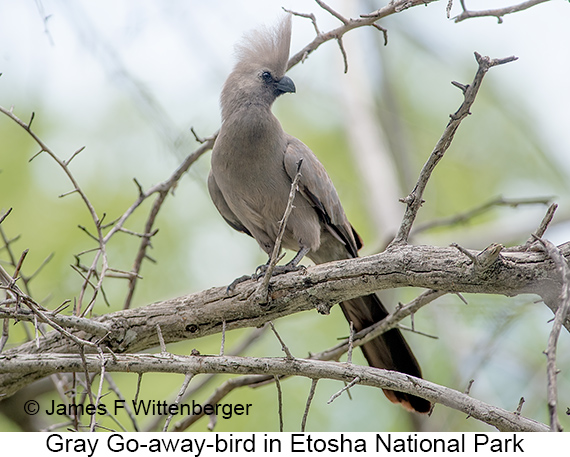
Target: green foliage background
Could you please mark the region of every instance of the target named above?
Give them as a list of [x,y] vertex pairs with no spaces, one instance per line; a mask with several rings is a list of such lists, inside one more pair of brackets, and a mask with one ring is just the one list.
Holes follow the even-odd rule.
[[[99,111],[84,110],[79,102],[58,106],[37,87],[23,97],[17,74],[5,70],[0,82],[0,105],[16,105],[14,112],[25,120],[35,111],[34,131],[63,159],[81,146],[88,146],[70,166],[100,215],[110,221],[122,214],[138,195],[131,178],[136,177],[145,188],[167,178],[183,156],[197,147],[186,132],[192,123],[204,136],[218,128],[215,99],[229,67],[206,62],[192,71],[216,82],[202,85],[213,96],[195,104],[193,94],[176,94],[187,99],[185,115],[173,108],[174,129],[183,132],[178,146],[168,143],[121,84],[109,76],[107,83],[112,85],[110,101]],[[413,334],[406,335],[423,366],[425,378],[462,391],[473,378],[472,396],[513,411],[521,396],[525,397],[524,415],[547,422],[544,351],[549,329],[550,312],[532,296],[511,298],[469,295],[467,307],[455,296],[445,296],[416,315],[415,328],[439,339]],[[537,128],[530,108],[494,74],[504,71],[517,72],[512,69],[494,68],[485,81],[470,118],[464,122],[447,156],[439,165],[429,185],[420,217],[422,222],[462,212],[502,194],[510,198],[555,196],[563,214],[568,214],[568,170],[552,152]],[[17,258],[24,249],[29,249],[23,272],[31,275],[50,254],[54,256],[31,283],[31,295],[51,309],[66,300],[76,298],[83,279],[71,269],[76,254],[95,245],[78,226],[92,227],[88,212],[76,194],[58,198],[71,188],[64,174],[45,153],[28,162],[38,149],[28,136],[5,116],[0,119],[0,211],[13,210],[0,228],[8,238],[19,237],[9,245]],[[402,197],[412,186],[403,176],[415,177],[440,135],[449,116],[461,103],[461,93],[450,85],[449,80],[471,81],[476,62],[468,55],[442,57],[440,48],[428,40],[429,29],[409,28],[424,10],[389,19],[390,45],[382,47],[377,31],[355,31],[365,36],[369,69],[378,91],[371,96],[394,153],[407,148],[406,170],[399,169]],[[209,202],[205,183],[209,168],[209,153],[195,164],[162,209],[156,225],[159,230],[150,253],[156,262],[145,262],[135,297],[135,307],[226,283],[266,261],[255,243],[228,229]],[[330,173],[350,217],[371,252],[385,235],[377,233],[366,209],[367,190],[352,161],[337,84],[342,84],[342,65],[334,44],[327,44],[292,72],[301,93],[278,102],[275,110],[287,131],[302,139],[315,151]],[[327,400],[343,386],[326,380],[319,383],[307,425],[309,431],[489,430],[487,426],[438,405],[430,418],[417,418],[388,403],[378,391],[358,386],[328,405]],[[537,226],[546,207],[495,208],[463,225],[420,235],[417,242],[445,245],[457,240],[462,232],[479,233],[466,248],[482,248],[491,242],[522,243],[530,233],[522,228]],[[328,318],[311,312],[282,319],[277,328],[295,355],[301,356],[333,346],[349,330],[339,310],[335,308]],[[274,431],[278,429],[277,394],[273,384],[253,389],[245,388],[232,393],[224,402],[253,404],[251,416],[218,420],[216,431]],[[282,381],[285,431],[298,431],[311,381],[305,378]],[[143,376],[140,399],[172,400],[180,388],[183,376],[151,374]],[[108,248],[113,267],[130,270],[139,239],[120,234]],[[570,405],[570,363],[568,334],[562,333],[558,356],[561,412]],[[104,286],[111,307],[98,299],[94,315],[121,310],[127,283],[109,278]],[[194,347],[204,354],[219,353],[219,335],[169,346],[172,353],[188,354]],[[245,354],[253,356],[281,356],[280,345],[269,332]],[[113,378],[125,398],[132,399],[136,390],[137,375],[115,374]],[[26,341],[34,333],[31,325],[11,325],[8,349]],[[489,238],[491,228],[521,224],[518,235],[508,239]],[[406,302],[417,296],[418,289],[386,292],[386,303]],[[0,402],[0,431],[19,430]],[[149,201],[128,223],[128,228],[141,232]],[[44,409],[59,398],[53,390],[36,397]],[[237,343],[249,333],[245,329],[227,335],[226,349]],[[91,89],[78,80],[66,98],[77,92],[80,101]],[[224,377],[218,377],[194,399],[204,401]],[[44,427],[59,421],[42,413],[36,419]],[[188,45],[199,47],[210,36],[204,31]],[[176,68],[162,68],[165,86]],[[161,98],[163,87],[153,95],[168,105],[171,95]],[[119,428],[110,418],[100,420],[103,426]],[[0,248],[0,262],[9,261],[9,252]],[[133,429],[125,414],[117,418],[128,429]],[[206,430],[206,420],[201,420],[192,430]],[[406,141],[389,128],[397,123]],[[50,30],[58,46],[58,23]],[[432,6],[443,17],[443,4]],[[110,405],[115,397],[112,393],[103,400]],[[354,362],[366,363],[358,351]],[[324,85],[322,74],[331,76]],[[488,23],[469,26],[490,27]]]

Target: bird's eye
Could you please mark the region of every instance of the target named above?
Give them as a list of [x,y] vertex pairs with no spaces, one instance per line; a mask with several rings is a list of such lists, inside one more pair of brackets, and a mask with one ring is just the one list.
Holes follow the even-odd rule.
[[266,71],[265,71],[261,74],[261,78],[262,78],[264,82],[268,83],[273,81],[273,78],[270,72]]

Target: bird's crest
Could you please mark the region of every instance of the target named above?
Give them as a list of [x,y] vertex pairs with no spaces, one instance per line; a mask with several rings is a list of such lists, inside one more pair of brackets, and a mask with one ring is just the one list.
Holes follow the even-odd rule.
[[258,68],[262,67],[270,70],[277,79],[281,78],[286,73],[290,47],[291,29],[291,14],[287,14],[273,27],[261,27],[246,34],[241,42],[236,45],[236,49],[237,61],[234,70],[247,69],[253,66]]

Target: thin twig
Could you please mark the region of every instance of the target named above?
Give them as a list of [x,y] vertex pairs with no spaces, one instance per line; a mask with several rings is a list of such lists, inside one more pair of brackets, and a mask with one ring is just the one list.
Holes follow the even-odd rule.
[[[94,405],[96,411],[97,410],[102,394],[103,385],[105,378],[105,361],[102,350],[98,347],[98,351],[101,359],[99,384],[96,397],[95,396],[95,401]],[[94,432],[96,424],[96,414],[91,415],[90,432]]]
[[306,424],[310,408],[316,389],[317,383],[318,383],[318,379],[314,378],[316,379],[312,379],[311,385],[306,404],[301,424],[301,432],[305,431]]
[[[210,137],[205,139],[205,142],[196,150],[187,156],[183,162],[178,167],[167,180],[152,187],[145,192],[141,193],[141,188],[139,183],[134,181],[139,188],[139,197],[125,212],[120,218],[113,229],[106,235],[105,240],[107,242],[115,232],[112,230],[118,230],[133,213],[147,198],[156,193],[158,194],[153,204],[145,224],[143,233],[153,233],[153,227],[159,212],[163,204],[170,192],[192,165],[199,158],[213,147],[217,132]],[[144,259],[150,259],[147,253],[150,243],[150,238],[142,237],[134,262],[132,270],[134,274],[129,281],[129,286],[127,296],[125,300],[123,308],[126,309],[130,308],[134,295],[141,267]]]
[[[253,330],[247,337],[236,346],[232,348],[229,355],[240,355],[245,351],[262,336],[269,327],[268,325],[263,325],[265,326]],[[217,374],[208,374],[201,378],[200,382],[194,382],[190,388],[189,387],[180,402],[184,402],[188,399],[193,397],[207,386],[216,378]],[[145,431],[152,431],[156,430],[161,420],[160,416],[157,416],[145,426]]]
[[166,346],[162,333],[161,329],[159,324],[156,324],[156,326],[157,334],[161,350],[162,353],[165,354],[167,353],[167,349]]
[[75,151],[69,159],[63,162],[67,167],[75,157],[85,149],[85,146],[83,146]]
[[[73,316],[57,315],[55,314],[60,311],[57,310],[46,313],[50,320],[45,320],[40,317],[40,321],[49,324],[50,322],[54,322],[64,328],[71,328],[77,330],[82,330],[96,336],[103,337],[109,334],[110,328],[106,324],[98,322],[85,318],[80,318]],[[33,322],[34,316],[39,317],[32,310],[11,308],[7,308],[0,306],[0,318],[5,319],[13,319],[23,321]]]
[[[353,347],[361,346],[382,334],[392,328],[396,327],[400,321],[436,299],[446,294],[446,292],[429,290],[421,294],[409,303],[397,309],[381,321],[370,326],[354,334],[353,339]],[[312,354],[311,358],[319,360],[338,360],[342,354],[348,351],[349,343],[346,341],[319,353]]]
[[138,398],[140,393],[140,389],[142,384],[142,381],[143,373],[139,373],[138,376],[136,390],[134,398],[134,400],[133,400],[135,404],[138,402]]
[[294,359],[294,357],[285,343],[282,339],[274,326],[274,325],[270,320],[269,324],[271,328],[281,345],[282,350],[285,352],[287,359]]
[[[105,380],[106,380],[110,390],[115,393],[117,397],[122,403],[135,431],[137,432],[140,431],[137,420],[133,411],[130,405],[122,394],[112,377],[108,372],[105,376]],[[134,403],[137,404],[138,395],[138,391],[140,387],[140,379],[142,378],[142,374],[138,375],[139,382],[137,382],[137,391],[135,397]]]
[[8,217],[12,210],[12,208],[9,208],[4,214],[0,215],[0,224],[2,224],[4,220]]
[[453,295],[455,295],[466,305],[468,305],[469,304],[466,298],[460,293],[458,292]]
[[468,382],[468,384],[464,392],[467,395],[469,395],[472,387],[475,381],[476,380],[472,379]]
[[522,412],[522,408],[525,401],[524,397],[521,397],[519,401],[519,403],[515,412],[516,415],[519,416],[520,416]]
[[0,353],[2,352],[9,337],[9,322],[8,318],[3,320],[2,331],[2,335],[0,339]]
[[245,376],[230,378],[217,388],[213,393],[201,406],[199,414],[193,414],[184,418],[184,419],[174,425],[173,431],[184,431],[202,417],[204,416],[204,405],[215,405],[236,388],[252,384],[260,377],[256,375],[251,375],[249,376]]
[[[428,338],[437,340],[440,337],[424,332],[420,331],[416,329],[412,326],[413,327],[408,327],[404,325],[400,324],[398,324],[398,328],[402,330],[408,331],[415,334],[423,336]],[[413,315],[412,313],[411,318]]]
[[549,207],[538,228],[537,229],[526,242],[524,246],[527,250],[533,243],[535,243],[537,239],[542,238],[553,219],[555,213],[558,207],[557,203],[552,203]]
[[284,428],[283,419],[283,396],[281,386],[279,379],[279,377],[275,375],[274,378],[275,383],[277,392],[278,400],[278,406],[279,428],[279,432],[283,432]]
[[[89,398],[90,404],[95,404],[95,399],[93,395],[90,375],[85,352],[85,348],[83,345],[79,345],[78,350],[81,361],[82,368],[84,376],[85,384],[85,391]],[[98,367],[99,369],[104,365],[101,365],[101,361],[98,359],[97,361],[99,365]]]
[[558,340],[563,323],[566,319],[570,310],[570,268],[567,261],[556,246],[548,240],[541,239],[537,239],[544,247],[546,251],[553,261],[559,271],[562,281],[562,288],[559,296],[560,304],[556,313],[550,334],[548,339],[547,348],[545,352],[547,359],[547,390],[548,406],[550,418],[550,431],[560,431],[562,430],[557,413],[557,378],[558,370],[556,366],[556,355]]
[[495,66],[504,64],[518,59],[513,56],[500,59],[494,59],[475,53],[475,57],[478,64],[478,69],[472,83],[467,88],[464,92],[464,100],[460,107],[454,114],[450,115],[450,120],[430,156],[424,165],[421,171],[416,184],[414,188],[407,197],[402,200],[406,205],[406,209],[398,232],[394,239],[390,244],[388,248],[398,245],[406,244],[409,238],[410,232],[418,212],[423,202],[423,194],[432,173],[436,166],[449,148],[456,132],[463,119],[470,114],[470,109],[474,102],[481,85],[483,79],[488,70]]
[[226,321],[225,318],[222,322],[222,334],[221,339],[220,356],[224,355],[225,344],[226,332]]
[[[181,399],[185,393],[187,389],[190,382],[194,376],[194,374],[186,374],[185,379],[174,402],[175,406],[179,404]],[[166,420],[162,431],[165,432],[167,431],[170,423],[173,417],[173,413],[169,414],[169,415]]]
[[522,205],[536,205],[534,204],[548,205],[552,201],[552,197],[542,197],[523,199],[510,199],[499,196],[481,205],[464,212],[448,217],[427,222],[416,226],[412,231],[412,236],[431,229],[445,226],[446,227],[467,223],[476,217],[488,211],[497,206],[506,206],[515,208]]
[[346,385],[336,393],[332,395],[330,399],[327,401],[327,405],[331,403],[337,398],[345,391],[347,391],[361,380],[359,376],[356,376],[351,382]]
[[281,8],[286,12],[295,16],[306,18],[311,20],[317,36],[321,34],[321,33],[318,27],[315,15],[312,13],[303,13],[297,12],[287,9],[284,7]]
[[465,8],[464,2],[462,2],[463,12],[453,19],[457,23],[470,18],[479,17],[496,17],[499,23],[503,23],[503,16],[528,9],[541,3],[544,3],[550,0],[529,0],[518,4],[501,8],[476,11],[470,11]]
[[453,5],[453,0],[448,0],[448,3],[446,7],[446,15],[449,20],[451,12]]
[[26,257],[29,251],[28,249],[25,249],[22,253],[14,271],[13,275],[12,275],[14,282],[16,281],[19,275],[21,268]]
[[203,138],[198,135],[195,130],[193,126],[192,125],[190,129],[195,139],[198,143],[202,144],[206,142],[206,139]]
[[342,37],[339,37],[337,40],[341,54],[343,58],[344,68],[344,74],[348,73],[348,58],[343,42]]
[[281,251],[281,245],[287,223],[290,215],[293,208],[293,204],[301,175],[302,160],[301,158],[297,164],[297,169],[296,174],[291,184],[287,205],[282,219],[280,220],[278,233],[275,242],[271,256],[261,283],[256,292],[254,300],[258,302],[263,303],[267,301],[269,285],[270,280],[279,258],[279,255]]
[[353,322],[351,319],[350,324],[350,332],[348,341],[347,362],[349,364],[353,363],[352,362],[353,345],[354,341],[354,335],[355,331]]
[[315,0],[318,5],[322,8],[328,12],[340,21],[345,25],[349,24],[349,20],[347,19],[327,4],[324,1],[320,0]]

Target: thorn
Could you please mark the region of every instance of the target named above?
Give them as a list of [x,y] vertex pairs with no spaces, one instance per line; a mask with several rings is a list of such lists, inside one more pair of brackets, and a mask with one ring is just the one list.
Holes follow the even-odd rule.
[[446,9],[446,15],[449,20],[450,18],[451,11],[453,4],[453,0],[449,0]]
[[142,187],[141,185],[136,178],[133,178],[133,180],[135,184],[137,187],[139,193],[139,197],[141,197],[141,199],[144,195],[144,192]]
[[384,46],[387,46],[388,44],[388,33],[387,29],[384,28],[375,23],[373,23],[372,26],[376,28],[378,30],[382,32],[384,39]]
[[83,225],[78,225],[78,228],[85,232],[87,235],[96,241],[99,242],[99,239],[90,233],[86,228],[87,227],[81,226]]
[[62,194],[58,195],[58,198],[62,198],[69,195],[79,191],[77,189],[73,189],[73,190],[66,192]]
[[155,259],[150,256],[146,254],[145,253],[144,258],[145,258],[150,261],[150,262],[155,264],[157,263],[156,259]]
[[519,401],[518,407],[514,413],[515,415],[520,416],[521,414],[523,405],[525,401],[524,397],[521,397]]
[[27,126],[27,127],[28,132],[31,128],[31,126],[35,116],[35,112],[32,112],[31,115],[30,119]]
[[467,395],[469,395],[472,386],[475,381],[476,380],[472,379],[468,382],[468,384],[464,392]]
[[344,64],[344,74],[348,73],[348,58],[342,39],[342,37],[338,37],[337,40],[338,46],[339,44],[340,51],[342,55]]
[[458,292],[456,292],[455,295],[466,305],[470,304],[468,302],[462,294]]
[[69,299],[67,299],[53,311],[52,312],[53,315],[57,315],[58,314],[67,308],[68,308],[71,302],[71,300]]
[[97,223],[97,227],[100,229],[104,220],[106,216],[106,215],[105,211],[102,215],[102,216]]
[[475,57],[478,64],[481,65],[483,60],[483,57],[479,53],[475,51],[474,54]]
[[460,89],[461,90],[464,95],[469,87],[469,85],[467,85],[460,83],[456,81],[451,81],[451,84]]
[[190,130],[193,135],[195,139],[198,143],[202,144],[206,142],[206,140],[198,135],[194,129],[194,128],[195,127],[191,126]]
[[15,270],[13,276],[14,280],[18,277],[19,273],[25,258],[27,255],[29,251],[29,249],[25,249],[22,253]]
[[455,248],[458,250],[467,257],[469,258],[474,265],[477,263],[477,257],[470,252],[466,249],[456,243],[451,243],[450,246]]
[[9,208],[7,211],[7,212],[0,216],[0,224],[6,219],[11,212],[13,208]]
[[68,166],[69,164],[75,157],[76,156],[84,150],[86,146],[82,146],[82,147],[75,151],[72,155],[68,160],[63,162],[65,166]]
[[45,151],[42,147],[42,149],[31,157],[28,161],[29,162],[31,162],[38,156],[43,152],[45,152]]

